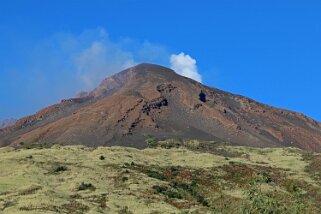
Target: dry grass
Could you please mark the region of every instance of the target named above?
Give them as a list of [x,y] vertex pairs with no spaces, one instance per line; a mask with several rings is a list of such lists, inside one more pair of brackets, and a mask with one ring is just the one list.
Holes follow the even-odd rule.
[[48,148],[19,149],[5,148],[0,148],[0,213],[132,213],[179,213],[190,211],[197,213],[239,213],[242,206],[247,199],[243,192],[251,188],[250,183],[264,172],[268,182],[260,186],[263,192],[273,192],[273,199],[290,206],[296,203],[299,196],[303,204],[310,213],[316,213],[321,212],[318,207],[321,189],[317,170],[321,164],[318,154],[308,154],[296,149],[263,149],[243,147],[234,147],[226,145],[202,145],[202,142],[195,141],[164,148],[159,147],[142,150],[122,147],[98,148],[89,148],[82,146],[55,146]]

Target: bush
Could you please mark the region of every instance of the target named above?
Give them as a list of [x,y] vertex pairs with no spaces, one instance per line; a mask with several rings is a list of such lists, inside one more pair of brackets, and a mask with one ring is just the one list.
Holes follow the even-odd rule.
[[[76,213],[78,214],[83,213],[87,213],[89,211],[89,207],[88,206],[78,202],[74,200],[73,200],[66,204],[63,204],[62,207],[66,214],[67,213]],[[58,211],[57,209],[56,211]]]
[[291,182],[287,182],[286,185],[286,190],[291,193],[298,192],[299,190],[299,188],[294,182],[290,181]]
[[173,166],[170,167],[171,175],[173,176],[177,176],[179,173],[179,167]]
[[193,179],[191,183],[191,185],[192,187],[197,186],[197,180]]
[[148,170],[145,174],[150,177],[153,178],[160,180],[165,180],[166,178],[165,176],[156,171],[154,171]]
[[85,183],[83,182],[79,185],[78,190],[78,191],[82,191],[87,190],[95,191],[96,190],[95,186],[90,183]]
[[62,172],[67,170],[67,167],[65,166],[58,166],[54,169],[54,173],[57,173]]
[[173,191],[168,191],[164,192],[164,194],[165,195],[170,198],[182,199],[183,198],[181,194],[179,192]]
[[156,185],[154,187],[153,185],[153,189],[157,192],[155,193],[161,193],[167,191],[167,187],[165,187]]
[[272,181],[272,179],[267,173],[263,172],[264,173],[259,173],[258,175],[261,182],[267,183],[271,183]]
[[179,192],[170,190],[166,187],[164,186],[160,186],[157,185],[153,186],[153,188],[154,189],[156,193],[160,193],[168,197],[169,198],[171,198],[182,199],[183,197]]
[[147,147],[153,148],[157,147],[158,143],[158,141],[153,136],[147,135],[145,141],[145,143],[149,146]]
[[197,189],[197,182],[196,180],[192,180],[191,184],[181,183],[183,184],[172,183],[172,186],[177,189],[180,189],[190,194],[196,201],[204,206],[209,206],[209,204],[208,202],[202,195],[198,194]]
[[275,199],[273,197],[270,193],[263,192],[261,189],[261,184],[263,183],[267,183],[267,179],[263,176],[261,174],[257,174],[259,175],[251,181],[249,190],[245,191],[245,195],[248,197],[243,201],[240,212],[245,214],[252,213],[260,213],[264,214],[275,213],[285,213],[287,209],[285,205],[281,203],[280,203]]
[[208,201],[206,201],[204,197],[200,195],[197,195],[195,196],[197,201],[198,202],[204,206],[207,206],[208,208],[209,204]]
[[122,209],[117,212],[120,214],[133,214],[133,212],[129,210],[130,209],[126,206],[122,208],[120,208]]

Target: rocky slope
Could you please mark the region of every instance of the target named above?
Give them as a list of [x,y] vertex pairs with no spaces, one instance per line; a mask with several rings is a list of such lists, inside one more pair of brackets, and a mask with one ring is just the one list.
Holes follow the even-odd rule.
[[5,127],[13,126],[16,122],[16,120],[14,119],[6,119],[4,120],[0,120],[0,129],[7,128]]
[[104,80],[96,89],[91,92],[81,94],[76,98],[65,100],[58,104],[42,110],[33,115],[19,120],[14,127],[0,130],[0,146],[38,143],[59,144],[81,144],[89,146],[101,146],[122,145],[142,148],[146,147],[144,140],[146,135],[152,135],[159,139],[198,139],[202,140],[227,141],[237,145],[243,145],[259,147],[285,147],[292,146],[311,151],[321,151],[321,126],[318,122],[299,113],[271,107],[242,96],[222,91],[218,89],[205,86],[197,82],[179,75],[167,68],[151,64],[141,64],[130,68]]

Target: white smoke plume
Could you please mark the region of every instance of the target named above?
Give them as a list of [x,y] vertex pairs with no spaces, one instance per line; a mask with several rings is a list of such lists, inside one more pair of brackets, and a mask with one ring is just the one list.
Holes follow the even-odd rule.
[[202,82],[202,78],[198,71],[196,64],[196,60],[194,59],[189,55],[182,52],[179,54],[173,54],[170,56],[170,60],[171,68],[181,75],[195,80],[199,82]]

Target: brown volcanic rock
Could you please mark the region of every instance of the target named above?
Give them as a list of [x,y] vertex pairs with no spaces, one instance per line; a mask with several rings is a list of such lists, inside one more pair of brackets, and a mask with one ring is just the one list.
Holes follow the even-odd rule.
[[264,105],[248,98],[205,86],[193,80],[180,76],[171,70],[157,65],[147,64],[140,64],[104,80],[99,87],[88,93],[82,93],[76,98],[65,100],[58,104],[40,111],[34,115],[19,120],[15,126],[0,130],[0,145],[17,145],[21,142],[30,143],[44,143],[81,144],[92,146],[126,145],[141,148],[145,147],[144,140],[144,134],[150,134],[160,139],[174,138],[179,139],[193,139],[226,141],[239,145],[245,145],[261,147],[276,146],[293,146],[312,151],[321,151],[321,127],[319,123],[299,113],[293,112]]

